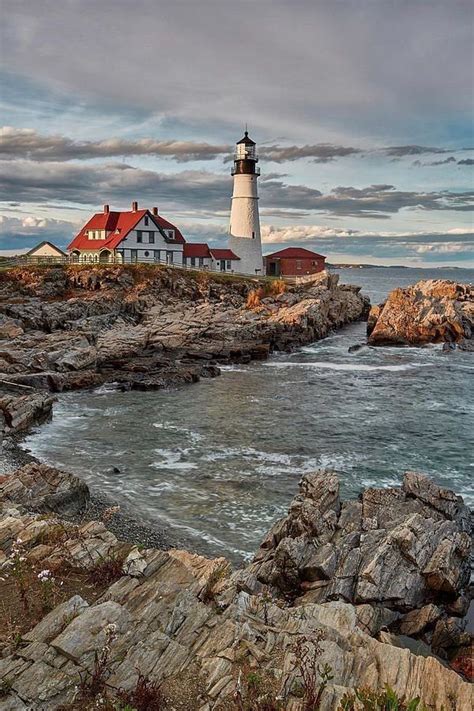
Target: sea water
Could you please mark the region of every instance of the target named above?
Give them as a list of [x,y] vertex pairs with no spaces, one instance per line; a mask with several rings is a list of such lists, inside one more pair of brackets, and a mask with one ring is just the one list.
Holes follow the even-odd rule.
[[[356,323],[292,354],[276,354],[265,362],[223,367],[221,377],[203,380],[197,384],[154,392],[119,392],[109,385],[92,391],[60,394],[51,421],[26,438],[25,446],[39,459],[81,475],[94,491],[121,503],[141,520],[163,523],[185,544],[205,554],[229,556],[236,561],[252,554],[271,524],[285,513],[303,473],[327,466],[339,472],[343,496],[356,496],[365,486],[396,486],[407,469],[430,474],[438,484],[452,488],[472,504],[474,464],[472,433],[474,429],[474,355],[460,351],[443,352],[440,345],[417,348],[363,348],[351,353],[348,347],[365,342],[365,323]],[[341,281],[361,285],[374,304],[382,300],[391,289],[413,283],[422,278],[447,278],[474,282],[474,270],[411,270],[391,268],[340,270]]]

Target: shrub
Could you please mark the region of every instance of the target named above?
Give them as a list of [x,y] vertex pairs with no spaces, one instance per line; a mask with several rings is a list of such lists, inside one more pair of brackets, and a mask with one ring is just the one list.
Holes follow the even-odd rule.
[[216,567],[209,576],[203,589],[200,595],[200,600],[206,604],[215,601],[216,592],[216,588],[221,580],[226,577],[229,569],[228,563],[223,566]]
[[319,630],[310,636],[303,636],[298,639],[293,646],[292,650],[295,657],[295,669],[300,680],[300,695],[303,702],[302,711],[319,711],[323,692],[329,682],[333,677],[331,673],[331,667],[326,664],[321,666],[317,661],[323,651],[320,644],[324,637],[323,632]]
[[261,286],[257,289],[250,290],[248,294],[246,303],[245,308],[250,309],[255,309],[261,307],[261,300],[264,296],[264,290]]
[[279,279],[275,279],[265,284],[265,294],[271,296],[277,296],[281,294],[286,292],[287,286],[283,280]]
[[234,697],[234,706],[231,708],[236,711],[284,711],[283,700],[275,695],[275,679],[270,676],[268,672],[264,673],[258,673],[254,671],[240,670]]
[[426,708],[418,697],[409,701],[399,698],[397,694],[387,685],[384,691],[380,692],[374,691],[370,689],[356,689],[354,693],[345,694],[340,703],[337,711],[426,711]]
[[136,711],[163,711],[166,707],[166,700],[162,692],[160,683],[150,681],[148,677],[139,673],[135,688],[129,691],[121,690],[117,691],[117,698],[126,705],[125,708],[130,708]]
[[120,557],[112,555],[105,558],[101,557],[89,570],[88,578],[93,585],[103,584],[109,585],[116,581],[124,575],[123,570],[123,559]]
[[83,700],[105,696],[107,679],[111,674],[109,659],[112,643],[116,637],[116,625],[112,623],[105,626],[105,641],[103,646],[100,650],[95,652],[93,668],[91,672],[87,672],[88,676],[84,677],[81,681],[79,688]]

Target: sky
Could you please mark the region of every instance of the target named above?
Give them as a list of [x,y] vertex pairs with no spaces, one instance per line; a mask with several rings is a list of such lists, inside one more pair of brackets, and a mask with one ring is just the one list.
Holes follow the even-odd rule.
[[134,199],[143,207],[158,206],[161,214],[179,227],[188,240],[225,245],[232,187],[231,160],[234,143],[241,138],[246,123],[258,147],[261,172],[259,191],[264,254],[297,244],[326,255],[331,262],[474,267],[473,188],[474,147],[473,4],[468,0],[79,0],[0,0],[0,250],[24,250],[45,239],[65,247],[84,222],[106,202],[113,209],[129,209]]

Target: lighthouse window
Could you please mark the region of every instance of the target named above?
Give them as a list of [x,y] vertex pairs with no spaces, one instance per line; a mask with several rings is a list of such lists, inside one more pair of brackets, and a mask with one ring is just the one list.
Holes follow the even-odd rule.
[[255,237],[255,233],[256,232],[252,231],[252,236],[253,240]]

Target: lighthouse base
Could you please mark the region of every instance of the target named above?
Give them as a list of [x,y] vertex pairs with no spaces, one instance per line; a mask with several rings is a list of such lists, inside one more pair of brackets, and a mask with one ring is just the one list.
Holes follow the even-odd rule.
[[235,262],[234,271],[241,274],[263,276],[264,270],[261,243],[259,239],[253,238],[239,237],[230,234],[229,243],[229,248],[241,259]]

